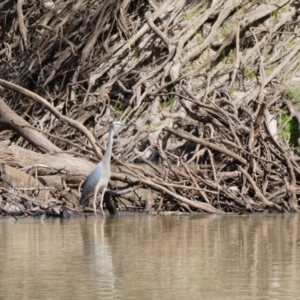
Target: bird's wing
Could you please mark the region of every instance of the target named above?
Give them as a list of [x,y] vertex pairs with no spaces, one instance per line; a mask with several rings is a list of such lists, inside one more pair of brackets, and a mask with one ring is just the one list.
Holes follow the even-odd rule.
[[83,205],[84,205],[87,200],[93,195],[94,195],[95,188],[98,183],[99,183],[102,173],[103,167],[101,163],[101,161],[91,172],[86,179],[83,185],[83,189],[82,194],[80,200],[80,204]]

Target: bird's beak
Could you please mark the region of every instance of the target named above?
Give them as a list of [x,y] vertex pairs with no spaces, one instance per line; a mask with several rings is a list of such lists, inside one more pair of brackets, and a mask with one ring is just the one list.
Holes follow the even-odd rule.
[[117,126],[132,126],[132,124],[128,123],[129,124],[118,122],[114,122],[114,125]]
[[130,124],[127,124],[123,123],[119,126],[126,127],[130,126]]

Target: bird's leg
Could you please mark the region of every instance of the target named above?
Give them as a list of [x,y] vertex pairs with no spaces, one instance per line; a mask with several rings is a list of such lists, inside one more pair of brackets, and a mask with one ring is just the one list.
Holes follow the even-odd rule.
[[96,192],[95,190],[94,197],[93,205],[95,216],[97,219],[96,205],[96,204],[97,190]]
[[104,187],[101,194],[100,208],[103,216],[104,219],[105,217],[103,209],[103,201],[106,188],[107,187]]

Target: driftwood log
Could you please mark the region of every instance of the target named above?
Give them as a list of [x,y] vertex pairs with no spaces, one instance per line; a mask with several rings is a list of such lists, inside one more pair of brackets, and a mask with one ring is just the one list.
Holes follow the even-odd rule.
[[299,1],[279,0],[267,1],[217,0],[207,2],[194,0],[130,1],[73,0],[69,1],[19,1],[4,1],[0,6],[0,70],[0,215],[52,215],[64,217],[79,216],[90,209],[77,206],[81,184],[94,165],[99,161],[106,146],[108,123],[113,119],[132,123],[133,127],[116,133],[110,189],[106,196],[106,206],[112,214],[119,210],[141,210],[158,213],[173,211],[184,213],[199,212],[213,213],[232,212],[298,212],[300,171],[297,145],[284,132],[293,120],[299,129],[300,118],[298,110],[300,50]]

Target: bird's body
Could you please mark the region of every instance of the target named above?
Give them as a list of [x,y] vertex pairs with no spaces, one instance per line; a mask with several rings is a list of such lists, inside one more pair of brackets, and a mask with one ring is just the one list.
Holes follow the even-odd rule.
[[95,167],[88,176],[85,181],[83,185],[83,189],[82,194],[80,200],[80,205],[86,205],[90,197],[94,195],[93,207],[96,216],[97,216],[96,211],[96,199],[98,191],[101,191],[101,200],[100,205],[101,211],[104,217],[103,206],[103,202],[104,194],[110,178],[110,162],[112,150],[113,140],[113,133],[115,126],[128,126],[130,125],[117,122],[112,122],[110,125],[108,141],[106,150],[104,155],[102,159]]
[[[109,179],[105,179],[101,177],[103,167],[101,166],[103,165],[98,166],[98,164],[91,172],[84,183],[83,188],[82,195],[80,200],[80,204],[83,205],[87,204],[87,200],[88,201],[90,197],[94,195],[94,191],[96,188],[98,192],[104,189],[107,185],[109,181]],[[100,178],[100,181],[98,181],[98,178]]]

